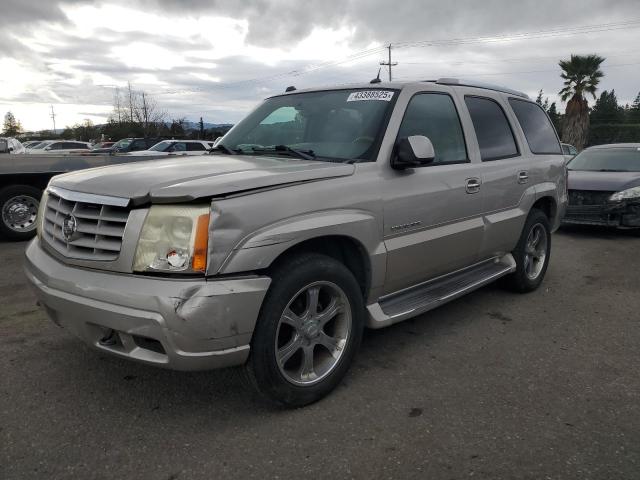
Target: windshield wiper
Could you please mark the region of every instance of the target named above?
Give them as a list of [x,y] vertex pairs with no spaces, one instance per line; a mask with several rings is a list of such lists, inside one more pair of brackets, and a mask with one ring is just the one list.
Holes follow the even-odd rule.
[[272,151],[277,152],[284,152],[289,153],[298,158],[306,160],[314,160],[316,157],[315,153],[311,150],[301,150],[295,149],[286,145],[282,144],[267,148],[257,147],[252,147],[253,152],[268,152]]
[[229,147],[221,143],[220,143],[208,151],[211,153],[212,152],[221,152],[225,153],[229,155],[236,155],[240,152]]

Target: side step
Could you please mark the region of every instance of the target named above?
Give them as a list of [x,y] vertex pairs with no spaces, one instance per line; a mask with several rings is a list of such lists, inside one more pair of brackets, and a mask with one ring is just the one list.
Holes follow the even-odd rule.
[[481,287],[503,276],[513,272],[516,268],[516,264],[511,254],[501,257],[497,257],[452,273],[383,297],[376,303],[367,306],[370,316],[368,324],[369,328],[380,328],[396,323],[423,313]]

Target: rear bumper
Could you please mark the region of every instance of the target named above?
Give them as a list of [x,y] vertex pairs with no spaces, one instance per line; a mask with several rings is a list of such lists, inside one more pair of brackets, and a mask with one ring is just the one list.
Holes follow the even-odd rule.
[[599,225],[620,228],[640,228],[640,201],[635,200],[597,205],[569,205],[562,221],[563,224]]
[[262,302],[271,281],[268,277],[216,280],[183,280],[111,273],[68,266],[60,262],[41,249],[37,238],[26,249],[25,273],[33,288],[39,301],[53,322],[68,330],[93,348],[118,356],[162,367],[179,370],[205,370],[242,364],[248,358],[250,341]]

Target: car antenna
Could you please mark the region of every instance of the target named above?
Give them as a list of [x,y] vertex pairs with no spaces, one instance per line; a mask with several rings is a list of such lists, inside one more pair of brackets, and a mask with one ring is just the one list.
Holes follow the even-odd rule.
[[374,84],[381,83],[380,75],[381,69],[380,67],[377,74],[377,77],[371,80],[370,83],[370,84]]
[[285,89],[285,93],[293,91],[297,90],[295,86],[289,86]]

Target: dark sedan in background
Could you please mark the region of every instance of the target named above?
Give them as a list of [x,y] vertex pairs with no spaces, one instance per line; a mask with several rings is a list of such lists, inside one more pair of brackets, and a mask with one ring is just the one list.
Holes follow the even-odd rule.
[[595,146],[584,150],[568,163],[568,176],[569,202],[563,222],[567,224],[585,224],[610,226],[620,228],[636,228],[640,230],[640,143],[632,144],[616,144]]

